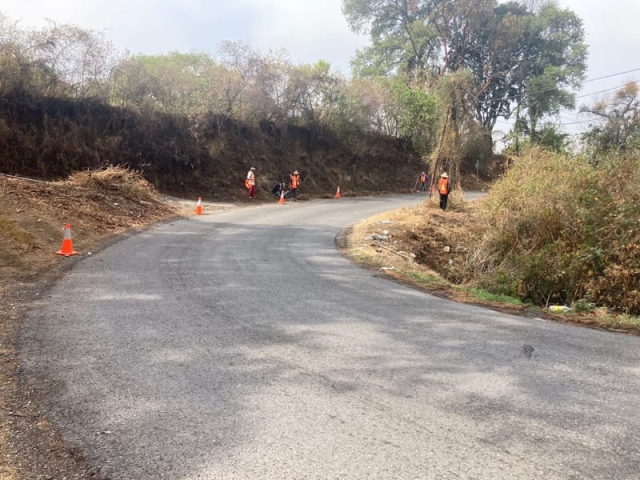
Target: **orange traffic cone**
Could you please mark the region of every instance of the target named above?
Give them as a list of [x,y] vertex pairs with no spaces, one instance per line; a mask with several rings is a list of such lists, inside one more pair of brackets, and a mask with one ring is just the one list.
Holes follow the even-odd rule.
[[336,193],[335,198],[341,198],[340,187],[338,186]]
[[70,226],[69,222],[65,226],[63,241],[61,249],[55,254],[67,257],[69,256],[78,255],[78,252],[73,251],[73,247]]
[[199,197],[198,200],[197,207],[196,205],[195,213],[198,215],[203,215],[203,208],[201,202],[201,197]]
[[278,203],[281,204],[285,204],[285,201],[284,192],[281,192],[280,198]]

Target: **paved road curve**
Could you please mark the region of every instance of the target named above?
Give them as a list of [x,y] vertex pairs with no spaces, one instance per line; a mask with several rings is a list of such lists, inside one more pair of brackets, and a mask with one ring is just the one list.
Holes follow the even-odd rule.
[[31,314],[24,328],[21,358],[52,419],[62,430],[66,439],[86,452],[89,461],[112,479],[421,479],[640,479],[640,339],[511,316],[435,298],[389,281],[372,272],[357,268],[335,251],[334,239],[340,229],[365,216],[417,202],[417,196],[396,198],[350,199],[255,207],[171,223],[123,241],[78,264]]

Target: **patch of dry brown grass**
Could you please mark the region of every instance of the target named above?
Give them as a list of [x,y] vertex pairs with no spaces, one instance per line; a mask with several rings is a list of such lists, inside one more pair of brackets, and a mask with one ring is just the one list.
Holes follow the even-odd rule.
[[[354,227],[351,244],[356,254],[376,256],[379,262],[400,263],[404,268],[411,267],[422,273],[440,273],[446,280],[455,282],[460,275],[459,268],[472,245],[473,236],[472,232],[477,228],[472,219],[479,205],[475,202],[463,206],[459,204],[455,210],[441,211],[434,202],[427,201],[417,207],[403,209],[374,217],[359,223]],[[381,241],[371,237],[375,235],[390,237]],[[390,262],[395,258],[397,262]]]
[[500,308],[506,306],[497,302],[492,303],[479,300],[466,290],[457,286],[469,251],[473,246],[475,232],[478,226],[475,220],[480,200],[464,204],[460,199],[453,210],[441,211],[434,201],[426,201],[415,208],[406,208],[376,216],[358,223],[351,230],[348,243],[348,254],[357,261],[375,268],[382,269],[387,274],[401,281],[416,285],[433,293],[453,299]]

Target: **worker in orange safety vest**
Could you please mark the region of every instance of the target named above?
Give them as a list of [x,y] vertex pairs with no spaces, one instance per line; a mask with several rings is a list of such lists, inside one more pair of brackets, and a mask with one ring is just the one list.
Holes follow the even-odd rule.
[[245,185],[248,191],[248,194],[250,198],[254,198],[255,196],[255,172],[256,168],[255,167],[251,167],[249,171],[245,180]]
[[447,204],[448,196],[451,190],[451,186],[447,172],[441,174],[438,184],[438,190],[440,197],[440,208],[445,211]]
[[426,172],[423,171],[420,175],[419,179],[420,183],[420,187],[418,191],[423,192],[427,190],[427,184],[429,180],[429,177]]
[[297,190],[300,185],[300,175],[298,171],[294,169],[294,171],[290,176],[290,192],[289,196],[295,200],[297,201]]

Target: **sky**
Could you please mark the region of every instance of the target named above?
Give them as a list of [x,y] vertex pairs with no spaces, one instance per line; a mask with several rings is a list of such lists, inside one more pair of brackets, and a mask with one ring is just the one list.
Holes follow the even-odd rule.
[[[294,63],[314,63],[321,59],[327,60],[335,70],[349,75],[349,61],[357,49],[367,45],[369,39],[351,32],[341,11],[341,0],[83,0],[0,0],[0,12],[23,27],[39,27],[49,18],[59,24],[71,23],[87,29],[104,32],[118,50],[147,54],[198,51],[214,54],[222,41],[242,41],[264,53],[270,50],[285,49]],[[578,105],[592,102],[600,96],[593,93],[619,86],[630,80],[640,80],[640,70],[624,75],[615,74],[640,68],[640,29],[636,26],[640,15],[640,0],[559,0],[560,7],[570,9],[583,19],[589,51],[587,80],[613,75],[607,79],[587,81],[579,94]],[[586,119],[573,112],[563,112],[560,122],[568,124]],[[506,123],[499,123],[497,127],[509,128]],[[571,129],[581,128],[575,124]]]

